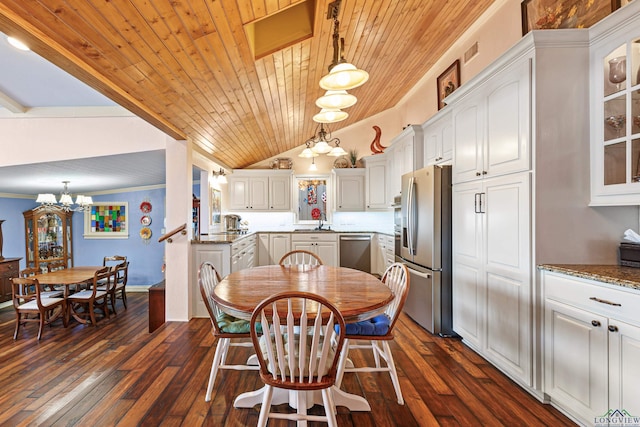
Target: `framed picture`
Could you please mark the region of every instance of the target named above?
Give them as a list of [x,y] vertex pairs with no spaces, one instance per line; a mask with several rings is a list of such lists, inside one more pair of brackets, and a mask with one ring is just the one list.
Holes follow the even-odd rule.
[[211,196],[210,198],[211,202],[211,206],[212,224],[221,224],[221,190],[213,188],[211,190]]
[[89,239],[125,239],[129,237],[128,202],[95,202],[84,214],[84,238]]
[[460,64],[459,60],[457,60],[447,68],[437,79],[437,87],[438,109],[439,110],[445,106],[444,98],[449,95],[460,86]]
[[522,26],[523,36],[531,30],[538,29],[586,28],[591,26],[615,10],[621,7],[621,2],[626,2],[626,0],[524,0],[521,4]]

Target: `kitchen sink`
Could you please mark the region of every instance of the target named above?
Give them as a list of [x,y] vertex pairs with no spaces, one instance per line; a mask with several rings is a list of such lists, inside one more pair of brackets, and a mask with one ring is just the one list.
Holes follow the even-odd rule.
[[294,229],[294,232],[305,232],[316,233],[321,232],[319,233],[325,232],[334,233],[335,231],[336,230],[328,229],[319,229],[321,230],[315,229]]

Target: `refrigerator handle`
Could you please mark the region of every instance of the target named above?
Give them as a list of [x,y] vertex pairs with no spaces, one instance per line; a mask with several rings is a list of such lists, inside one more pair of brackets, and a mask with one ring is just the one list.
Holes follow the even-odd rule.
[[408,231],[407,235],[408,239],[408,246],[410,255],[415,255],[414,236],[415,225],[414,204],[414,194],[415,190],[414,179],[416,179],[412,176],[409,181],[408,196],[407,203],[408,227]]

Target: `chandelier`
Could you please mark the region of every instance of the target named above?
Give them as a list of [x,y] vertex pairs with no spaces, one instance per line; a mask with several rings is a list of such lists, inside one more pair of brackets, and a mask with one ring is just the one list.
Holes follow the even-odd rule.
[[73,203],[72,197],[68,190],[68,185],[71,181],[63,181],[64,188],[60,195],[60,200],[58,201],[53,193],[42,193],[37,196],[36,202],[41,204],[36,209],[55,211],[63,211],[67,212],[72,211],[88,211],[93,203],[91,196],[77,195],[75,203],[77,207],[72,207]]
[[344,149],[340,147],[340,141],[338,137],[332,138],[331,133],[326,131],[322,122],[321,122],[317,131],[317,134],[305,142],[306,148],[297,156],[305,158],[311,158],[316,157],[320,154],[326,154],[329,156],[337,157],[348,154]]

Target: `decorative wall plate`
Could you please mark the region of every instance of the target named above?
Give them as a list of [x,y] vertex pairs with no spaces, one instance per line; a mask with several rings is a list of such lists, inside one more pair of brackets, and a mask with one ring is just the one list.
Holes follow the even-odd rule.
[[143,240],[147,240],[151,238],[152,233],[150,228],[146,227],[143,227],[140,231],[140,236]]
[[150,216],[145,215],[141,217],[140,222],[142,225],[146,226],[150,225],[152,221]]
[[342,157],[338,157],[334,162],[333,167],[336,168],[348,168],[350,167],[350,163],[349,162],[346,158]]
[[152,211],[152,206],[150,202],[145,201],[140,204],[140,208],[141,212],[146,213],[148,213]]

